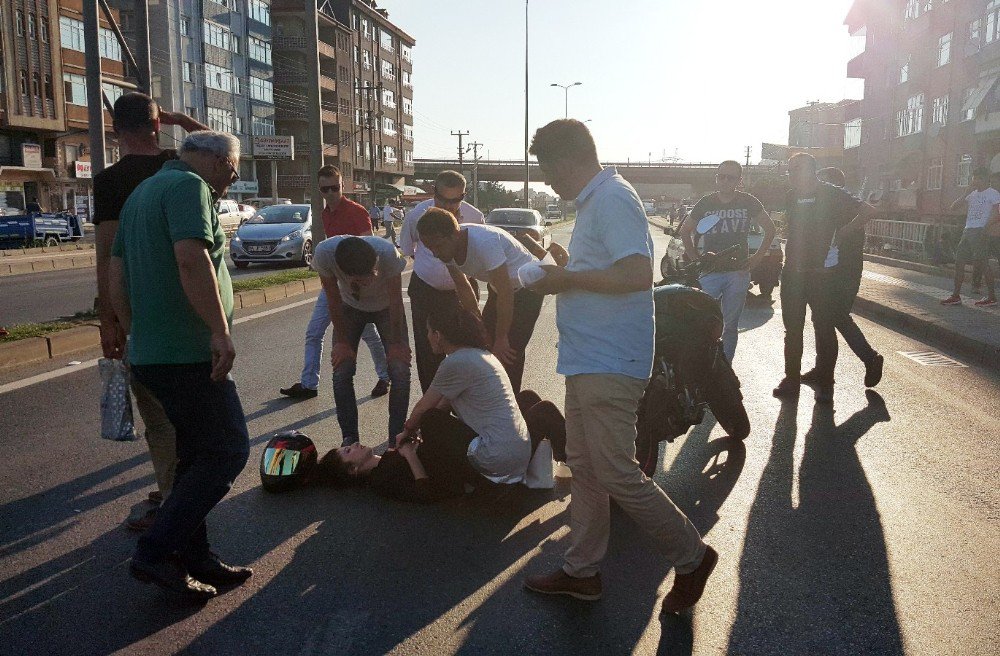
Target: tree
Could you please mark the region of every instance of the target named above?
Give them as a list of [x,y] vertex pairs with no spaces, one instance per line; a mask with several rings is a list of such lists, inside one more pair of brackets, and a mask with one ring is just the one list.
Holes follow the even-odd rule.
[[508,190],[497,182],[491,181],[479,182],[478,199],[478,208],[485,213],[493,209],[501,207],[515,207],[519,206],[516,193]]

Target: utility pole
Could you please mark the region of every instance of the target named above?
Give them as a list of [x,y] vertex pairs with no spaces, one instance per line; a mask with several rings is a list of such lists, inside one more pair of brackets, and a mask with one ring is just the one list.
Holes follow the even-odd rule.
[[744,189],[748,191],[750,190],[750,168],[751,146],[746,146],[746,174],[744,178]]
[[748,168],[750,164],[751,152],[751,146],[747,146],[746,149],[746,165]]
[[83,0],[84,39],[86,78],[86,89],[88,112],[88,126],[92,175],[98,175],[105,167],[105,135],[104,112],[99,39],[98,0]]
[[477,142],[472,142],[469,146],[473,152],[473,171],[472,175],[473,179],[473,205],[478,208],[478,163],[479,159],[478,152],[478,148],[484,144]]
[[[321,219],[325,201],[318,190],[318,180],[315,173],[324,165],[324,146],[321,103],[320,76],[319,57],[317,47],[305,49],[307,97],[306,115],[308,119],[307,133],[309,142],[309,159],[311,170],[309,174],[312,184],[309,193],[311,202],[312,220],[312,234],[314,247],[325,238],[323,223]],[[317,6],[315,0],[304,0],[304,28],[307,43],[319,43],[319,22]],[[276,163],[272,161],[272,181],[275,186],[271,193],[277,195],[276,186],[277,180]]]
[[463,132],[460,130],[456,132],[452,130],[451,135],[458,137],[458,150],[459,172],[464,174],[462,170],[463,169],[464,159],[463,138],[469,135],[468,131]]

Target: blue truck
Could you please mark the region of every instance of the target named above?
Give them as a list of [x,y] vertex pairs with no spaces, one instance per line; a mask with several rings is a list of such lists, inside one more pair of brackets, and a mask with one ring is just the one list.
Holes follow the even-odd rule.
[[36,245],[55,246],[62,242],[79,241],[83,236],[83,227],[79,217],[70,213],[45,213],[36,212],[10,216],[0,216],[0,248],[17,248]]

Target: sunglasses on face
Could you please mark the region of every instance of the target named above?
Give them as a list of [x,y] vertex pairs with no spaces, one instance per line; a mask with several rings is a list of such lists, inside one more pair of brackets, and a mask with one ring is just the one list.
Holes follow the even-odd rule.
[[435,199],[440,202],[446,204],[457,204],[462,202],[466,198],[467,194],[463,193],[459,196],[453,198],[449,198],[444,196],[437,192],[435,192]]
[[322,193],[328,193],[337,192],[341,190],[341,185],[327,185],[325,186],[320,186],[319,189]]

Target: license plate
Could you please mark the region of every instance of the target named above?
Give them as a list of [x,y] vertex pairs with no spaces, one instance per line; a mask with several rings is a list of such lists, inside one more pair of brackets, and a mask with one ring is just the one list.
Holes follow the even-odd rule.
[[250,253],[269,253],[271,250],[271,248],[267,246],[248,246],[247,250]]

